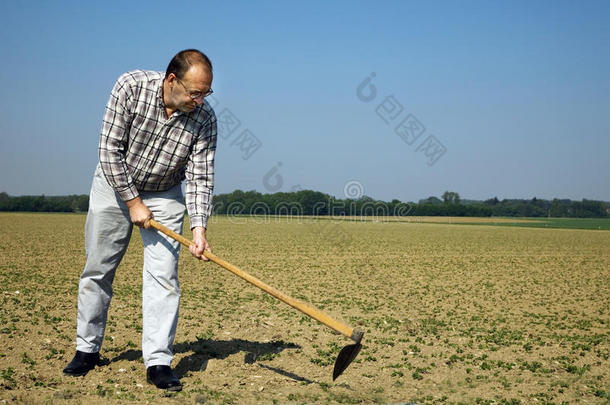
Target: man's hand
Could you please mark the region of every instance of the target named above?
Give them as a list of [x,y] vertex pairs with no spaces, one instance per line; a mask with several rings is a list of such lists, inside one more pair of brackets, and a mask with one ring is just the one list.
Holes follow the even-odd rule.
[[125,202],[128,208],[129,208],[130,216],[132,223],[140,227],[144,227],[146,229],[150,228],[149,220],[153,218],[153,214],[149,208],[145,205],[140,197],[137,197],[133,199]]
[[206,229],[202,227],[196,227],[192,229],[193,237],[193,244],[189,248],[192,255],[201,260],[208,261],[210,260],[203,255],[204,250],[212,251],[210,245],[207,240],[205,235]]

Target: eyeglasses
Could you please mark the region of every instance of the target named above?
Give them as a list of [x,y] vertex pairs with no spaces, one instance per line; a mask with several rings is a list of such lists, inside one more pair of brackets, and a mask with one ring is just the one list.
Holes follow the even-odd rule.
[[182,81],[178,78],[176,76],[176,80],[182,84],[182,85],[187,92],[189,96],[192,100],[196,100],[200,98],[204,98],[209,96],[213,94],[213,90],[211,88],[205,93],[198,91],[192,91],[194,92],[189,91]]

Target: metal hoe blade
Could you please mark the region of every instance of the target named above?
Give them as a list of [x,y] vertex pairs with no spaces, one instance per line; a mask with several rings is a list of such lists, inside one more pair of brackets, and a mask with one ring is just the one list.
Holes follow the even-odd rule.
[[353,333],[352,338],[357,343],[345,346],[340,352],[335,362],[333,373],[333,381],[348,367],[358,354],[362,346],[360,342],[364,334],[365,333],[355,328]]

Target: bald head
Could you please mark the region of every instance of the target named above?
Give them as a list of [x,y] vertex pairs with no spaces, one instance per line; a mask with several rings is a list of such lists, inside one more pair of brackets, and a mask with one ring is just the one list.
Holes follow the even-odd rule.
[[195,49],[188,49],[179,52],[171,60],[166,71],[166,80],[172,72],[178,79],[183,79],[185,75],[191,67],[199,65],[205,68],[209,74],[212,74],[212,63],[206,55],[200,51]]

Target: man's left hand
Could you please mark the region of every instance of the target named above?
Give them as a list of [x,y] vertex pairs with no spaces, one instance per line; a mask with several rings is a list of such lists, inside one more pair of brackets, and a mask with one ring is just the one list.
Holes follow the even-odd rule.
[[210,260],[203,255],[204,250],[212,251],[211,247],[207,240],[205,235],[206,229],[202,227],[196,227],[192,229],[194,244],[190,245],[189,249],[192,255],[201,260],[208,261]]

